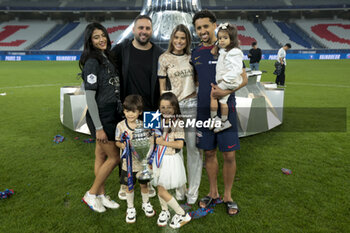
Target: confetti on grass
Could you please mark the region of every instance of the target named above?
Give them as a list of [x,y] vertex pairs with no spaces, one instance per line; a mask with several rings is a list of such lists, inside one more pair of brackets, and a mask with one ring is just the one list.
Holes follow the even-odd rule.
[[196,219],[201,218],[209,214],[209,213],[213,213],[214,211],[215,206],[219,204],[223,203],[223,201],[221,197],[214,199],[212,203],[207,207],[209,208],[200,208],[195,211],[189,212],[189,216],[190,215],[192,219]]
[[292,173],[292,171],[291,170],[286,168],[282,168],[281,170],[282,172],[283,173],[287,175],[293,174]]
[[61,135],[56,135],[54,138],[53,142],[57,143],[55,144],[62,143],[63,142],[65,138]]
[[94,143],[95,141],[95,140],[91,138],[90,139],[86,139],[85,138],[84,143]]
[[6,190],[2,192],[1,190],[0,193],[0,200],[2,199],[6,199],[10,197],[14,194],[14,191],[11,189],[6,189]]

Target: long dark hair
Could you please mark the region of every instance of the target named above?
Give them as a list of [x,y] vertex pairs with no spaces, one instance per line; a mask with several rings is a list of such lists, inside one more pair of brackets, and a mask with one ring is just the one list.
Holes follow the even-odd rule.
[[96,58],[101,65],[103,62],[103,56],[100,50],[94,47],[91,39],[93,31],[97,29],[101,30],[105,35],[107,39],[107,47],[105,51],[103,51],[103,52],[111,63],[115,66],[114,61],[115,60],[110,57],[111,41],[106,28],[99,23],[98,22],[94,22],[87,25],[85,30],[84,33],[84,49],[79,61],[79,66],[82,71],[85,64],[85,62],[90,58]]
[[188,29],[185,25],[181,24],[179,24],[173,29],[169,42],[169,44],[167,52],[172,53],[174,49],[173,43],[175,36],[176,32],[180,31],[181,32],[185,33],[186,39],[186,46],[184,49],[184,53],[188,55],[190,55],[191,51],[190,46],[191,48],[191,35]]

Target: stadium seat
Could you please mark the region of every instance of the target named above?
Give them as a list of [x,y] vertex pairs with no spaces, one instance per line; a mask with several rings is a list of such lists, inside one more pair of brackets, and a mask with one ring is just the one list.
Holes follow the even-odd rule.
[[350,21],[342,20],[296,20],[296,24],[309,34],[312,38],[316,40],[327,48],[332,49],[350,49]]
[[12,51],[28,50],[34,44],[38,41],[48,32],[55,26],[56,22],[40,21],[8,21],[10,22],[5,22],[0,25],[0,50],[14,50]]
[[218,24],[226,22],[232,23],[232,24],[236,25],[238,30],[240,43],[240,47],[243,49],[250,49],[251,47],[251,43],[255,41],[257,41],[259,46],[259,48],[264,49],[272,49],[272,48],[266,40],[257,30],[253,25],[252,23],[246,20],[242,20],[222,19],[218,19]]
[[267,19],[262,22],[263,25],[274,39],[275,39],[279,42],[280,46],[284,45],[285,43],[289,43],[291,44],[293,49],[305,49],[307,48],[299,44],[292,40],[289,36],[284,33],[283,32],[272,19]]

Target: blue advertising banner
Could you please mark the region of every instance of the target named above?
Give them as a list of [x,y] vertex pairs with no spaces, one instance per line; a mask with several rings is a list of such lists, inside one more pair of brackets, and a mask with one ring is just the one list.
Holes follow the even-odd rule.
[[80,59],[80,55],[0,55],[0,61],[77,61]]
[[[71,54],[67,55],[61,54],[63,55],[54,55],[50,54],[44,55],[46,54],[38,55],[34,54],[28,55],[18,55],[0,54],[0,61],[78,61],[80,58],[80,54],[72,55]],[[333,60],[346,59],[350,59],[350,53],[289,53],[287,55],[287,59],[296,59],[317,60]],[[265,52],[262,56],[262,60],[277,60],[277,54],[267,54]],[[243,60],[249,60],[246,54]]]

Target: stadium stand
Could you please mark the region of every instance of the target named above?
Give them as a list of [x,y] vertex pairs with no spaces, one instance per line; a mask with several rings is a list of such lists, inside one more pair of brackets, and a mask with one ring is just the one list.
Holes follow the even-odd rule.
[[[239,0],[201,0],[201,4],[203,8],[216,9],[269,9],[296,9],[301,8],[305,9],[324,8],[341,8],[345,5],[349,5],[349,0],[334,0],[330,2],[329,0],[310,1],[300,0],[267,0],[263,1],[255,0],[247,0],[243,1]],[[24,8],[29,6],[37,8],[45,8],[50,7],[55,8],[59,7],[64,8],[105,8],[118,8],[118,7],[126,9],[131,8],[136,10],[140,10],[144,1],[142,0],[73,0],[17,0],[0,0],[0,7],[4,7],[15,8],[22,7]]]
[[309,34],[312,38],[316,40],[320,43],[327,48],[334,49],[350,49],[350,21],[342,20],[296,20],[296,24]]
[[48,42],[42,49],[43,50],[66,50],[72,46],[79,38],[79,37],[84,31],[87,24],[86,22],[73,22],[75,23],[70,23],[68,24],[58,33],[50,40]]
[[331,0],[333,1],[325,0],[310,1],[300,0],[292,0],[292,4],[295,6],[312,6],[314,5],[319,6],[336,5],[340,5],[340,6],[345,4],[349,4],[349,1],[347,0]]
[[32,7],[44,7],[42,6],[49,7],[59,7],[61,3],[59,1],[45,0],[46,1],[40,0],[36,1],[16,0],[17,1],[9,0],[3,0],[0,2],[0,6],[17,7],[21,7],[30,5]]
[[[316,1],[294,0],[267,0],[263,1],[255,0],[200,0],[202,8],[214,10],[219,19],[218,23],[227,21],[237,25],[242,49],[247,51],[251,46],[251,42],[257,41],[261,49],[274,52],[284,44],[288,42],[292,44],[292,53],[296,53],[300,50],[313,50],[319,51],[328,49],[335,50],[350,50],[350,21],[340,19],[349,17],[349,13],[343,13],[350,9],[350,0],[322,0]],[[87,23],[93,21],[99,21],[107,27],[112,40],[116,40],[123,31],[132,23],[133,19],[141,10],[144,0],[15,0],[0,0],[0,47],[0,51],[29,51],[30,53],[51,51],[66,52],[83,50],[83,31]],[[315,12],[327,12],[321,15],[321,19],[309,19]],[[158,0],[167,3],[170,1]],[[337,9],[332,11],[328,9]],[[22,11],[26,13],[17,13]]]
[[23,50],[27,50],[31,47],[52,29],[56,24],[55,22],[31,21],[8,21],[10,22],[5,22],[0,25],[0,50],[11,50],[16,51]]
[[271,47],[264,37],[260,34],[250,21],[244,20],[235,20],[237,21],[230,19],[218,19],[218,24],[226,22],[236,25],[238,30],[240,43],[240,47],[243,49],[248,49],[248,51],[251,47],[251,43],[255,41],[257,41],[259,45],[260,48],[268,49],[272,49],[274,47]]
[[293,42],[293,38],[289,38],[289,36],[284,33],[277,25],[272,19],[267,19],[262,22],[263,25],[272,37],[274,38],[279,42],[280,46],[281,46],[288,42],[289,43],[291,44],[293,49],[305,49],[305,47],[301,45],[300,45],[294,41]]
[[253,24],[254,26],[261,35],[265,38],[267,42],[270,46],[270,47],[274,49],[278,49],[280,46],[278,42],[271,36],[263,26],[261,23],[255,23]]
[[[246,50],[250,49],[252,41],[258,41],[260,48],[266,50],[277,49],[284,44],[288,42],[292,44],[292,49],[322,49],[326,48],[331,49],[350,49],[350,22],[337,20],[296,20],[295,23],[276,22],[270,19],[254,24],[247,20],[218,19],[218,23],[227,22],[237,25],[242,49]],[[58,21],[11,21],[0,25],[0,50],[36,50],[51,51],[55,50],[59,51],[66,50],[82,50],[83,42],[83,32],[87,24],[86,21],[68,23],[63,24]],[[110,34],[111,39],[114,40],[132,23],[132,20],[117,20],[117,22],[111,20],[103,22]]]
[[114,6],[127,7],[131,7],[136,6],[140,7],[142,6],[138,4],[136,5],[137,1],[135,0],[124,0],[114,1],[110,0],[106,1],[98,1],[84,0],[81,0],[77,1],[67,1],[67,4],[66,2],[65,7],[99,7]]
[[59,23],[55,25],[55,27],[50,30],[47,34],[42,37],[40,41],[36,42],[30,49],[31,50],[39,50],[43,47],[48,44],[48,41],[52,38],[60,31],[64,28],[65,24]]
[[312,46],[313,47],[317,49],[324,49],[325,47],[321,44],[315,40],[311,38],[309,34],[308,34],[295,23],[293,22],[289,23],[288,24],[295,32],[296,33],[300,36],[305,40],[311,44]]
[[259,0],[247,0],[243,1],[239,0],[201,0],[202,6],[207,6],[216,7],[214,6],[223,7],[227,6],[240,7],[255,7],[259,8],[261,6],[285,6],[291,1],[287,0],[265,0],[263,4],[259,3]]
[[302,45],[304,47],[311,49],[312,47],[312,45],[296,33],[287,23],[281,22],[275,22],[277,25],[281,30],[284,33],[289,37],[291,41],[293,41],[298,44]]

